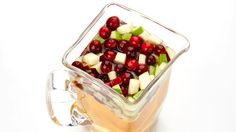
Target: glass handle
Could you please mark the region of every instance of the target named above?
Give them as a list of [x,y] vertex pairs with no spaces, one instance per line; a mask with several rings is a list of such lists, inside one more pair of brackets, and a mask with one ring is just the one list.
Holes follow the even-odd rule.
[[57,124],[63,126],[72,126],[83,125],[87,125],[91,124],[91,122],[86,114],[85,115],[86,111],[83,108],[81,104],[78,100],[77,97],[78,92],[74,88],[71,80],[77,76],[75,72],[64,70],[57,70],[50,73],[48,80],[46,94],[46,101],[49,114],[52,120]]

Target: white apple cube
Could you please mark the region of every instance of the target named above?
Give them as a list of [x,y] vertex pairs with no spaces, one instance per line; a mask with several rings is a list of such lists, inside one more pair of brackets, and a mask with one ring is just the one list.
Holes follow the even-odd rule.
[[98,56],[95,54],[91,52],[89,53],[85,55],[84,54],[83,61],[83,62],[87,63],[86,64],[91,66],[97,64],[99,61],[99,56]]
[[139,54],[139,58],[138,63],[141,64],[146,64],[146,55],[142,54]]
[[151,81],[156,77],[154,75],[150,75],[150,79]]
[[151,80],[148,72],[145,72],[139,76],[140,88],[141,89],[145,89],[147,85],[151,82]]
[[161,44],[163,42],[159,37],[152,35],[150,35],[147,40],[148,41],[154,44]]
[[128,24],[121,25],[121,26],[117,28],[117,31],[121,34],[130,33],[131,32],[133,28],[133,24],[131,23],[126,23]]
[[147,31],[144,31],[144,32],[139,35],[139,36],[145,40],[146,41],[147,41],[150,35]]
[[82,62],[83,56],[81,56],[77,58],[76,57],[76,61]]
[[130,79],[128,90],[129,95],[130,94],[134,94],[138,92],[139,91],[140,81],[136,79]]
[[95,68],[100,75],[102,73],[101,68],[101,63],[103,62],[100,62],[95,65],[90,68]]
[[108,73],[108,76],[110,80],[112,80],[116,78],[117,76],[116,77],[116,72],[114,71],[112,71]]
[[126,56],[126,54],[118,52],[117,53],[114,61],[117,63],[125,64]]

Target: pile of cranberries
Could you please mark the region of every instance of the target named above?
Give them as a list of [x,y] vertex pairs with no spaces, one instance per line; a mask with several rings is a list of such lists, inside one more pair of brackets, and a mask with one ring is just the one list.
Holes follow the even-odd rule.
[[[115,85],[119,84],[122,91],[122,93],[125,97],[128,96],[128,87],[130,79],[136,78],[143,73],[148,71],[150,64],[154,66],[158,63],[156,58],[161,54],[165,54],[169,63],[170,58],[164,46],[160,44],[159,45],[153,44],[143,39],[139,36],[133,35],[130,37],[129,41],[125,40],[117,40],[110,37],[112,31],[114,31],[121,25],[120,20],[117,16],[113,16],[108,18],[105,25],[99,29],[98,35],[104,40],[103,44],[102,42],[94,38],[87,47],[88,52],[87,53],[91,52],[99,56],[99,62],[101,62],[100,68],[101,72],[100,73],[94,68],[81,61],[73,61],[72,65],[83,70],[92,76],[100,79],[106,84],[111,87]],[[124,64],[114,62],[116,56],[118,52],[126,54],[126,59]],[[139,54],[144,54],[146,57],[145,64],[139,64],[138,59],[139,61]],[[117,75],[115,79],[109,80],[108,72],[115,71],[116,75]]]

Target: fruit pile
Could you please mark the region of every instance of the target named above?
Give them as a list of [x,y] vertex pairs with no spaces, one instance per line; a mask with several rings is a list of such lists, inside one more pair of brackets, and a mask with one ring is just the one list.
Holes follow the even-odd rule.
[[72,65],[85,71],[92,76],[100,79],[107,85],[114,89],[117,93],[121,94],[126,97],[131,101],[133,101],[138,98],[146,87],[151,81],[166,65],[170,60],[171,56],[174,52],[168,47],[163,44],[161,39],[151,34],[144,30],[143,26],[138,26],[134,27],[131,23],[121,23],[120,19],[116,16],[111,16],[113,17],[108,18],[105,25],[101,27],[98,33],[85,50],[84,54],[74,61]]

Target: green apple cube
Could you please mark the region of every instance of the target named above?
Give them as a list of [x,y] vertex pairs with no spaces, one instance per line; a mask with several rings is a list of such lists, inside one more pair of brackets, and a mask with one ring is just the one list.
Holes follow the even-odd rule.
[[155,76],[156,76],[160,73],[161,69],[160,69],[159,65],[156,65],[155,72]]
[[155,75],[155,66],[150,65],[149,68],[149,74],[151,75]]
[[144,30],[142,26],[138,26],[138,27],[133,28],[131,32],[133,35],[139,35],[143,33],[144,31]]
[[130,95],[127,99],[131,102],[134,102],[136,100],[131,96]]
[[126,33],[122,35],[122,39],[125,40],[129,41],[132,35],[131,33]]
[[121,40],[121,34],[117,31],[112,31],[110,37],[110,38],[118,40]]
[[155,72],[155,76],[157,76],[161,71],[162,70],[164,69],[167,64],[168,63],[163,62],[159,65],[156,65]]
[[118,83],[117,85],[116,85],[112,87],[117,93],[122,94],[122,91]]
[[136,100],[140,97],[143,92],[143,90],[141,90],[134,95],[133,96],[134,99]]
[[168,62],[166,54],[160,54],[159,59],[159,63],[161,64],[163,62],[167,63]]
[[174,50],[167,46],[166,45],[166,50],[171,60],[174,56],[175,56],[175,54]]
[[100,42],[102,45],[105,41],[105,39],[104,39],[98,35],[96,35],[95,38],[96,40],[100,41]]

